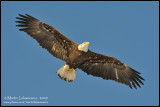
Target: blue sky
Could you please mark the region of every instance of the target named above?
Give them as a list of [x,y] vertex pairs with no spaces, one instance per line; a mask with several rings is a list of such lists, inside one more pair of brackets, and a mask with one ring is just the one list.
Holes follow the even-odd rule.
[[[1,67],[2,65],[1,72],[1,104],[4,105],[109,105],[118,105],[122,106],[127,105],[159,105],[159,2],[154,2],[150,1],[144,2],[101,2],[96,1],[94,2],[75,2],[71,1],[67,2],[62,1],[60,2],[36,2],[30,1],[21,2],[17,1],[9,2],[3,1],[1,5],[1,32],[2,30],[1,37]],[[89,50],[106,55],[113,56],[140,72],[142,77],[145,78],[144,85],[140,88],[131,90],[128,86],[109,80],[104,80],[100,78],[89,75],[78,69],[75,81],[69,83],[62,80],[57,76],[56,71],[66,63],[54,57],[47,51],[41,48],[36,41],[23,32],[20,32],[16,26],[15,19],[19,13],[24,14],[26,13],[56,28],[66,36],[77,43],[81,43],[88,40],[90,43]],[[7,101],[13,101],[4,98],[11,97],[48,97],[46,104],[12,104],[14,103],[6,104],[3,102]],[[20,100],[13,100],[18,101]]]

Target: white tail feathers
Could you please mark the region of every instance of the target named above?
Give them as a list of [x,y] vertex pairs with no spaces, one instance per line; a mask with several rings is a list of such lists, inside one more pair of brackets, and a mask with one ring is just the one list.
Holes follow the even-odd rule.
[[70,82],[74,80],[75,80],[76,74],[76,69],[74,69],[71,71],[67,71],[68,64],[67,66],[66,64],[64,65],[56,72],[60,78],[68,82]]

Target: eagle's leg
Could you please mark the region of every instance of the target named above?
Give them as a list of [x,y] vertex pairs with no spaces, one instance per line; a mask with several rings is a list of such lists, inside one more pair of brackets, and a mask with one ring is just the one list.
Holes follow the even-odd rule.
[[76,74],[76,69],[70,68],[69,65],[66,64],[64,65],[56,72],[60,78],[68,82],[70,82],[74,80],[75,80]]

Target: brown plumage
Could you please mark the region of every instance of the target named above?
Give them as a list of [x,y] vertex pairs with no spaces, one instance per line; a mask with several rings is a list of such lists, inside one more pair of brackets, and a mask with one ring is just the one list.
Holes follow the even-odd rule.
[[20,21],[15,21],[20,24],[16,26],[20,27],[24,27],[18,30],[23,31],[35,39],[36,39],[40,46],[41,46],[46,49],[54,56],[64,61],[68,64],[70,68],[74,68],[74,69],[78,68],[81,69],[88,74],[90,74],[94,76],[101,77],[108,80],[108,79],[117,81],[117,82],[125,84],[132,88],[132,86],[137,89],[137,86],[141,88],[140,84],[144,85],[143,84],[142,80],[145,80],[139,75],[140,73],[139,72],[135,70],[123,63],[117,59],[116,58],[92,52],[93,51],[88,50],[88,52],[84,52],[79,50],[78,49],[79,44],[72,41],[66,37],[56,29],[50,25],[46,24],[39,20],[29,15],[23,15],[19,14],[20,17],[15,17]]

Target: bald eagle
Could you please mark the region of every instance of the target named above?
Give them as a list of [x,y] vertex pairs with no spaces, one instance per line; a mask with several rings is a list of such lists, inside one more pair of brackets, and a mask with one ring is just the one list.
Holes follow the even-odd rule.
[[31,16],[27,14],[23,15],[19,14],[19,15],[20,16],[15,18],[18,19],[17,23],[19,23],[18,27],[22,27],[22,28],[18,30],[25,32],[37,41],[42,48],[44,48],[51,53],[54,57],[59,58],[67,63],[64,65],[56,72],[60,78],[64,80],[69,82],[75,80],[77,68],[78,68],[85,72],[89,75],[94,75],[92,76],[100,77],[107,80],[114,80],[117,82],[127,85],[132,89],[132,85],[137,90],[137,86],[141,88],[140,84],[144,85],[143,84],[142,80],[144,80],[139,74],[141,73],[137,71],[128,66],[124,63],[113,57],[100,54],[93,52],[88,49],[89,43],[90,42],[84,42],[81,44],[76,43],[69,39],[61,33],[55,28]]

